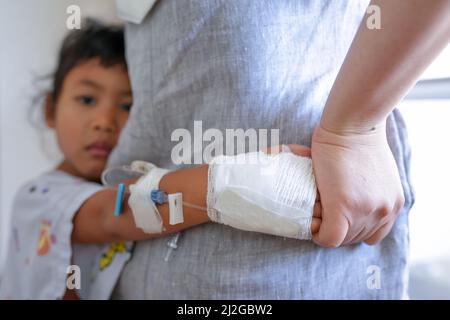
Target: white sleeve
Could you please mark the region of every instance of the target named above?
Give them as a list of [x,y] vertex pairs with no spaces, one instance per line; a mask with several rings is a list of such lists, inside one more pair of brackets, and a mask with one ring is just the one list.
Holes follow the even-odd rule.
[[75,214],[83,203],[91,196],[102,189],[101,185],[87,182],[58,171],[52,171],[28,183],[19,190],[14,201],[11,222],[11,237],[8,248],[7,259],[0,290],[0,297],[18,299],[58,299],[63,296],[66,288],[67,269],[72,263],[72,256],[71,235],[73,226],[72,221]]

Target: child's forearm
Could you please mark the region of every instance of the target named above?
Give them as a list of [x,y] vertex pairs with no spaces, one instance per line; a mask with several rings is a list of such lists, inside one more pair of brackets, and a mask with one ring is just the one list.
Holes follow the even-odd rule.
[[[167,204],[159,205],[158,209],[163,221],[165,230],[161,233],[149,234],[136,227],[133,215],[129,206],[125,198],[123,204],[123,210],[120,216],[114,216],[114,211],[116,192],[115,190],[104,190],[97,193],[93,196],[81,207],[74,220],[74,228],[72,238],[72,242],[93,243],[97,243],[126,240],[127,241],[144,240],[163,236],[183,230],[209,221],[209,219],[206,211],[183,206],[184,218],[184,222],[179,224],[173,225],[169,225],[169,212]],[[183,193],[183,200],[201,207],[206,208],[206,201],[208,166],[204,165],[198,167],[180,170],[168,173],[164,176],[160,182],[160,188],[169,194],[179,192]]]
[[[74,220],[73,242],[93,243],[130,240],[144,240],[164,236],[210,221],[206,209],[207,205],[206,201],[208,186],[208,165],[203,165],[197,167],[170,172],[163,176],[159,184],[159,188],[169,194],[182,193],[183,201],[205,209],[197,209],[184,205],[183,210],[184,222],[176,225],[169,225],[169,209],[167,204],[157,206],[162,219],[164,228],[163,233],[146,233],[136,226],[133,213],[128,205],[128,199],[124,199],[124,206],[120,216],[114,216],[114,211],[116,191],[108,189],[99,192],[86,201]],[[244,226],[228,224],[242,230],[253,230],[265,233],[280,235],[276,226],[268,226],[262,229],[257,220],[250,221],[243,216]],[[320,205],[316,200],[312,213],[311,232],[315,234],[320,224]],[[307,157],[310,153],[302,149],[301,153],[298,149],[296,153]],[[132,184],[136,181],[128,181]],[[252,227],[253,223],[256,229]]]
[[[131,210],[125,200],[124,212],[118,217],[114,217],[110,220],[112,224],[111,228],[114,232],[117,238],[123,240],[143,240],[163,236],[183,230],[209,221],[207,211],[184,206],[183,207],[184,222],[179,224],[173,225],[169,224],[169,211],[168,204],[158,205],[158,209],[162,219],[165,230],[162,233],[150,234],[145,233],[140,229],[136,227]],[[168,173],[164,176],[160,182],[160,188],[169,194],[181,192],[184,201],[201,207],[206,208],[207,179],[208,169],[208,165],[204,165],[198,167],[180,170]],[[110,215],[114,215],[111,210]]]

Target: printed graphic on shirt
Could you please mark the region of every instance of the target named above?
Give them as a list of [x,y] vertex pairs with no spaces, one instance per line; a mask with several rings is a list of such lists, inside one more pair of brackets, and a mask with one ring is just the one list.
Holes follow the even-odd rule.
[[37,253],[39,256],[43,256],[47,254],[50,251],[52,244],[56,242],[56,240],[55,236],[50,234],[51,222],[50,220],[42,220],[40,226],[39,237],[38,242]]
[[114,258],[117,253],[122,253],[127,252],[127,249],[124,241],[121,242],[115,242],[111,243],[108,249],[102,256],[100,260],[100,271],[102,271],[110,265],[114,259]]

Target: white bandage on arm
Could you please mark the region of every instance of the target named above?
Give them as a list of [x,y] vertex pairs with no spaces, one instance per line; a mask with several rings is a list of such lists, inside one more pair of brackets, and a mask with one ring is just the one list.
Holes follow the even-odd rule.
[[133,214],[136,226],[140,228],[147,233],[160,233],[164,230],[163,221],[155,204],[151,199],[150,195],[151,191],[159,188],[159,183],[162,177],[169,172],[168,170],[159,168],[149,163],[142,167],[148,172],[140,178],[137,182],[129,187],[131,193],[128,202],[129,205]]
[[317,190],[313,173],[312,162],[310,158],[298,156],[288,151],[273,155],[268,155],[262,152],[254,152],[235,156],[222,156],[215,158],[209,166],[208,179],[208,193],[207,197],[208,213],[211,220],[231,226],[238,229],[253,231],[297,239],[311,239],[311,233],[310,229]]

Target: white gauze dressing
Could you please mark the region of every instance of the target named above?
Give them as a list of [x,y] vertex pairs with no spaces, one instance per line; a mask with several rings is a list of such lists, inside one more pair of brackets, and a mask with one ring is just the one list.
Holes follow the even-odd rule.
[[262,152],[255,152],[234,156],[218,156],[210,163],[208,175],[208,192],[207,197],[208,215],[211,220],[242,230],[260,232],[280,236],[299,239],[311,239],[311,225],[313,210],[317,192],[311,158],[298,156],[290,152],[284,152],[273,155],[268,155]]

